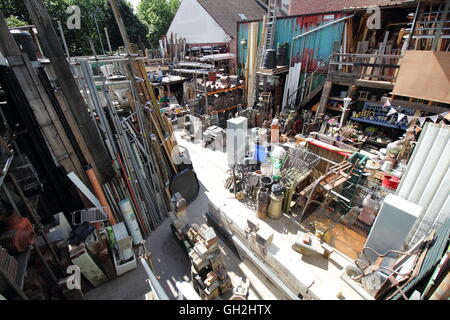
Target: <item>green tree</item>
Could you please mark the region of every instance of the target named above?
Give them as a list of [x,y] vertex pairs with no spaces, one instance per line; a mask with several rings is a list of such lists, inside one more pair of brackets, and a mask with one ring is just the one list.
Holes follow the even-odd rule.
[[[108,0],[43,0],[46,6],[53,23],[58,36],[60,35],[58,28],[57,21],[61,21],[67,44],[71,55],[91,55],[92,53],[89,43],[88,38],[93,40],[97,54],[102,54],[102,42],[106,52],[108,49],[104,29],[107,26],[111,44],[113,50],[116,50],[119,46],[123,46],[123,42],[111,8]],[[123,18],[126,29],[132,42],[144,46],[148,45],[146,37],[148,33],[148,27],[142,22],[138,18],[134,13],[128,1],[124,0],[118,0],[119,7]],[[5,17],[14,16],[28,24],[32,24],[29,14],[22,0],[2,0],[0,3],[0,9]],[[81,15],[81,29],[68,30],[65,23],[69,15],[65,10],[72,5],[76,5],[80,7]],[[96,25],[96,19],[98,26],[98,32]],[[99,33],[102,40],[101,42],[99,38]]]
[[158,42],[161,38],[167,31],[178,9],[181,2],[180,0],[141,0],[137,8],[138,16],[142,21],[146,23],[149,29],[148,39],[149,39],[152,46],[158,46]]
[[19,19],[18,17],[12,15],[6,18],[5,19],[8,26],[8,27],[12,28],[13,27],[17,27],[26,26],[27,24],[28,23],[24,21]]

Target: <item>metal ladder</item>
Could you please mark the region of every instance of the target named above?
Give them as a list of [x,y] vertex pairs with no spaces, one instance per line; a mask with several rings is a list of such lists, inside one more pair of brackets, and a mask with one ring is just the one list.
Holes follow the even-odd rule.
[[[272,49],[275,38],[276,9],[276,0],[269,0],[267,14],[265,18],[265,23],[263,27],[262,34],[262,41],[259,46],[257,53],[256,61],[257,69],[262,68],[263,62],[263,56],[266,49]],[[258,100],[258,96],[260,81],[260,75],[256,74],[255,79],[255,85],[252,94],[254,103]]]
[[274,40],[275,36],[276,11],[276,0],[269,0],[268,7],[267,19],[266,24],[266,30],[265,39],[264,50],[271,49],[273,49]]

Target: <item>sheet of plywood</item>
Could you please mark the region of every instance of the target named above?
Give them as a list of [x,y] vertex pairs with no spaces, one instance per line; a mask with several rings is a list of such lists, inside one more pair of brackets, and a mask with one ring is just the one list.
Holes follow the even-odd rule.
[[401,64],[393,91],[393,95],[404,96],[419,99],[427,100],[444,103],[450,103],[450,52],[424,51],[418,51],[413,50],[406,51]]
[[347,256],[352,259],[357,259],[359,256],[363,248],[367,238],[362,235],[340,223],[334,221],[325,216],[320,210],[316,210],[302,222],[302,226],[303,226],[310,231],[313,231],[313,229],[309,223],[316,222],[319,227],[325,229],[334,226],[330,231],[331,233],[331,241],[330,245]]

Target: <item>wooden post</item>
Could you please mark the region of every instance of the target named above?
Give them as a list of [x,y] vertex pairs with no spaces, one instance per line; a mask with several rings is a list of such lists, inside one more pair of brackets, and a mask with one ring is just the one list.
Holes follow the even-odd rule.
[[94,155],[95,165],[100,174],[100,178],[104,184],[114,176],[114,171],[104,144],[88,112],[88,108],[82,96],[71,71],[56,33],[51,22],[51,20],[42,0],[24,0],[24,1],[33,23],[38,31],[40,41],[47,55],[50,60],[57,78],[58,78],[61,88],[71,112],[77,117],[74,117],[90,151]]
[[319,106],[316,112],[315,119],[317,119],[319,115],[325,113],[329,96],[331,91],[332,86],[332,82],[330,81],[325,81],[324,85],[320,102]]
[[124,25],[123,19],[118,5],[117,0],[109,0],[109,2],[111,6],[120,32],[127,52],[128,54],[130,51],[130,41]]
[[73,148],[55,113],[50,99],[41,82],[32,68],[31,63],[26,57],[22,55],[9,30],[3,17],[0,12],[0,47],[3,54],[8,60],[11,69],[27,101],[41,132],[46,139],[48,144],[59,164],[67,171],[74,171],[83,174],[79,159],[76,156]]

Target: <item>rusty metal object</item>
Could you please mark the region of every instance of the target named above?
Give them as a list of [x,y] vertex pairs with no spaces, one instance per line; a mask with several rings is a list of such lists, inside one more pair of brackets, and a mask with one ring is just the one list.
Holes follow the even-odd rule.
[[[16,260],[10,255],[8,253],[4,248],[0,247],[0,267],[2,267],[6,274],[12,279],[16,279],[18,268],[18,264]],[[0,291],[5,284],[4,282],[5,280],[0,275]]]
[[31,245],[35,243],[36,239],[36,235],[33,230],[15,229],[4,232],[0,237],[0,245],[6,248],[12,253],[17,253],[24,252]]

